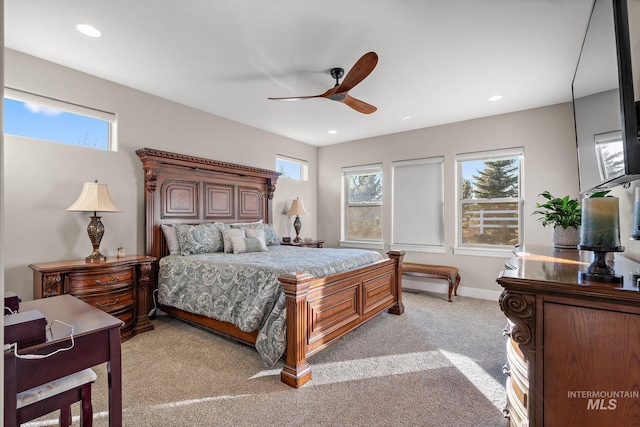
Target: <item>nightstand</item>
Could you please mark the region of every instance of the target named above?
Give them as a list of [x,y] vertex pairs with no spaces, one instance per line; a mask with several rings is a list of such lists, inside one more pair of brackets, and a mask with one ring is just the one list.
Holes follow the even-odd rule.
[[280,245],[291,246],[307,247],[312,248],[323,248],[324,240],[315,240],[311,241],[305,241],[295,242],[291,241],[287,242],[282,241]]
[[110,258],[102,262],[89,263],[84,260],[79,260],[32,264],[28,266],[33,270],[33,291],[34,299],[50,297],[65,294],[70,294],[105,312],[117,317],[124,322],[121,332],[121,339],[124,341],[139,333],[152,330],[153,326],[149,319],[148,314],[152,307],[149,306],[150,296],[154,288],[153,271],[154,257],[133,255],[119,258]]

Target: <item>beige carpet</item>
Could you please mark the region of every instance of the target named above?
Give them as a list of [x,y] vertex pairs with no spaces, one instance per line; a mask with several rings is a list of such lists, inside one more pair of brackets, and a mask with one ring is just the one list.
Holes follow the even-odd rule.
[[[314,374],[310,383],[297,390],[280,383],[279,375],[281,364],[272,369],[265,369],[253,348],[231,341],[161,314],[153,321],[155,330],[135,337],[123,344],[123,417],[125,426],[374,426],[378,425],[480,427],[508,426],[502,415],[505,399],[503,367],[505,360],[505,339],[500,332],[507,321],[496,302],[457,297],[450,304],[442,294],[404,292],[405,313],[401,317],[384,313],[309,360]],[[93,388],[94,426],[107,426],[106,374],[104,365],[95,368],[99,377]],[[52,414],[28,425],[53,425],[56,414]]]

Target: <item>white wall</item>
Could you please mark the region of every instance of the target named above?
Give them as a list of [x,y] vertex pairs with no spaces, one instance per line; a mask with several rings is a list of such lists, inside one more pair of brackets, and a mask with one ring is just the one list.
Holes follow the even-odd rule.
[[4,259],[6,288],[16,292],[26,301],[32,298],[32,271],[28,268],[29,263],[82,259],[92,251],[86,229],[89,222],[89,214],[65,211],[78,196],[84,182],[96,179],[109,185],[110,193],[123,213],[104,213],[101,218],[106,228],[100,250],[107,256],[115,255],[117,247],[122,246],[128,254],[145,252],[143,175],[141,163],[134,150],[148,147],[274,170],[276,153],[307,160],[309,165],[309,181],[302,183],[284,179],[278,181],[274,201],[274,225],[280,236],[293,235],[292,218],[284,215],[294,197],[302,198],[310,215],[303,218],[304,236],[316,237],[316,204],[317,148],[250,127],[144,93],[5,48],[5,86],[116,113],[118,117],[118,153],[11,136],[5,136],[4,177],[5,181],[4,238],[6,250]]
[[[323,201],[318,208],[319,227],[318,232],[328,246],[337,246],[340,238],[340,193],[341,167],[383,162],[383,210],[384,224],[383,233],[386,246],[390,243],[391,229],[391,179],[391,161],[437,156],[445,156],[445,238],[446,254],[407,253],[405,261],[457,266],[462,278],[458,294],[495,299],[501,290],[495,279],[504,266],[505,258],[497,258],[454,255],[451,250],[456,245],[455,196],[456,175],[455,154],[460,153],[524,146],[524,196],[526,201],[524,219],[524,242],[531,244],[552,244],[552,228],[545,228],[531,215],[542,191],[549,190],[553,195],[563,196],[567,194],[578,197],[577,159],[572,107],[570,103],[456,123],[319,148],[318,161],[321,166],[318,177],[318,198]],[[404,284],[416,287],[412,279],[406,278]]]

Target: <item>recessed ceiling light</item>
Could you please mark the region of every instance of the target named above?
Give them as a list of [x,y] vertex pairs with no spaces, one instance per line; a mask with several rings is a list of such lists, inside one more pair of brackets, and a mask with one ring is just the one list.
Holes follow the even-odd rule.
[[328,133],[331,134],[335,134],[338,132],[335,130],[329,130]]
[[493,102],[498,101],[503,99],[503,96],[501,95],[496,95],[489,97],[487,100],[491,102]]
[[412,118],[411,116],[405,116],[400,120],[404,121],[408,120]]
[[94,27],[88,24],[80,24],[76,25],[76,27],[79,32],[90,37],[101,37],[102,35],[101,31]]

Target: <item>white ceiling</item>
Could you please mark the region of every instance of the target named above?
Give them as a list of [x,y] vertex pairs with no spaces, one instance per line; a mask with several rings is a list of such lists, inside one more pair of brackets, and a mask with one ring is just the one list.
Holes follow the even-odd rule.
[[[571,83],[593,1],[589,0],[137,0],[5,0],[5,46],[41,58],[245,124],[317,146],[365,138],[571,101]],[[349,94],[379,108],[371,115],[363,115],[340,103],[322,99],[287,102],[270,101],[266,98],[321,94],[335,84],[328,69],[341,66],[347,73],[359,57],[370,50],[379,55],[378,67]],[[74,29],[78,23],[90,23],[103,32],[102,38],[88,38]],[[488,102],[487,97],[498,94],[504,97],[500,102]]]

